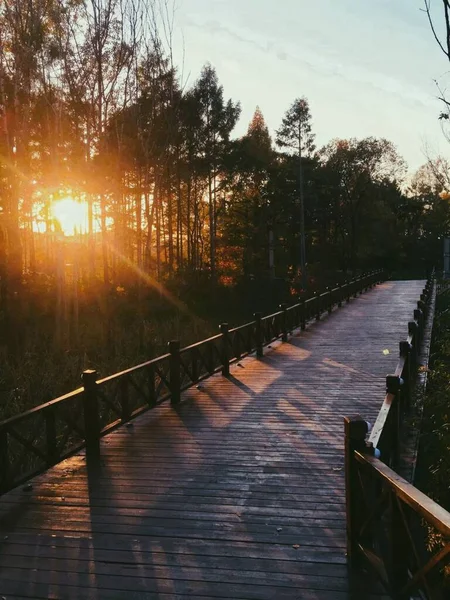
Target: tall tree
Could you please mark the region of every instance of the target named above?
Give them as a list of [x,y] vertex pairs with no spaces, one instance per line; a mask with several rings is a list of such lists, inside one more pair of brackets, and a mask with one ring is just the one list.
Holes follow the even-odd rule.
[[259,106],[257,106],[252,119],[249,124],[246,137],[252,153],[256,158],[260,158],[265,161],[272,153],[272,141],[267,124]]
[[[4,188],[1,192],[3,208],[2,217],[7,242],[5,247],[7,256],[5,277],[8,283],[2,282],[8,294],[14,295],[15,314],[20,315],[21,286],[24,263],[24,242],[27,238],[31,243],[31,255],[34,263],[34,240],[30,234],[31,224],[31,188],[36,159],[40,154],[33,138],[34,121],[37,115],[36,106],[41,102],[53,103],[55,96],[54,86],[50,84],[49,72],[53,67],[57,69],[57,55],[54,51],[54,42],[61,10],[57,2],[41,0],[30,2],[23,0],[9,0],[0,4],[0,114],[2,118],[2,127],[0,133],[0,142]],[[20,318],[10,326],[17,332],[8,338],[13,341],[20,339]],[[22,224],[27,232],[27,237],[21,234]]]
[[311,115],[308,100],[304,97],[295,100],[283,118],[281,126],[277,131],[276,141],[278,146],[291,152],[296,151],[298,158],[298,176],[299,180],[298,199],[300,218],[300,266],[303,290],[307,285],[306,262],[305,218],[304,197],[304,183],[302,157],[311,157],[315,149],[314,141],[315,137],[312,132]]
[[228,187],[231,193],[228,202],[224,227],[225,242],[230,253],[232,247],[235,251],[235,258],[242,266],[242,270],[245,275],[254,274],[261,276],[267,273],[269,264],[268,241],[271,228],[271,219],[267,187],[274,158],[272,144],[267,125],[258,106],[248,128],[247,135],[234,142],[224,162]]
[[238,120],[241,111],[239,103],[235,103],[231,100],[224,101],[223,87],[219,83],[217,73],[211,65],[207,64],[203,68],[199,79],[194,87],[193,93],[201,108],[201,119],[202,125],[201,129],[203,162],[206,173],[208,184],[209,228],[209,241],[210,271],[213,279],[216,275],[216,251],[217,219],[220,199],[218,197],[220,190],[219,184],[221,164],[229,143],[230,135]]
[[312,131],[312,119],[308,100],[304,97],[296,99],[286,113],[279,128],[276,133],[276,142],[279,147],[295,153],[300,156],[311,157],[315,150],[315,135]]

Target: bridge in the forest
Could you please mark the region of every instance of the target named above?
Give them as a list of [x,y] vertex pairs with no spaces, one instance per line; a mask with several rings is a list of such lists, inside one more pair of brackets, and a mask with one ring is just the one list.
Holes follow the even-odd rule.
[[[412,598],[419,588],[426,598],[444,597],[438,571],[449,557],[450,515],[396,474],[401,421],[407,413],[419,361],[419,348],[434,293],[433,284],[420,281],[386,281],[379,273],[365,276],[299,304],[231,331],[224,323],[218,336],[181,350],[174,341],[167,355],[98,382],[94,372],[84,373],[83,388],[0,425],[0,598],[15,599],[57,599],[116,600],[211,598],[257,600],[332,600],[388,597],[381,586],[364,569],[385,581],[390,597]],[[430,555],[425,554],[422,533],[425,521],[444,536]],[[374,423],[369,445],[365,440],[367,425],[355,413]],[[376,459],[372,445],[382,452]]]

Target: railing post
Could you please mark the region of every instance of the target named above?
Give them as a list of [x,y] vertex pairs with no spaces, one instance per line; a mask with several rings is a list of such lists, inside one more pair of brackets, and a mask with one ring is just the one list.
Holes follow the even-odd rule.
[[424,321],[427,316],[428,312],[428,306],[427,304],[425,295],[422,293],[420,297],[420,299],[418,303],[418,308],[422,310],[424,317]]
[[148,368],[147,376],[148,380],[149,396],[148,400],[149,406],[153,406],[156,404],[156,400],[155,377],[155,368],[153,364],[150,364]]
[[85,370],[82,375],[82,381],[84,389],[83,396],[83,408],[86,448],[86,453],[88,457],[98,457],[100,454],[100,423],[98,407],[97,388],[97,372],[94,370]]
[[121,378],[119,385],[119,395],[121,410],[121,419],[123,423],[129,420],[131,416],[131,412],[129,400],[129,379],[126,375]]
[[53,405],[44,411],[45,426],[46,444],[47,466],[51,466],[57,463],[58,459],[56,429],[55,409]]
[[233,351],[234,358],[235,358],[240,361],[241,355],[241,341],[240,337],[237,333],[234,338]]
[[171,397],[171,404],[175,405],[179,404],[181,397],[180,358],[180,342],[177,340],[169,342],[170,361],[169,372],[169,378]]
[[11,471],[9,458],[8,437],[8,431],[3,427],[0,431],[0,494],[7,492],[10,488],[10,483]]
[[293,328],[296,329],[300,327],[301,321],[300,308],[301,310],[300,299],[299,297],[297,304],[293,307],[292,313],[293,311],[293,316],[291,320],[293,325]]
[[[207,367],[209,374],[209,375],[213,375],[214,371],[214,353],[213,349],[214,347],[212,342],[208,342],[206,345],[207,353],[206,351],[207,361]],[[180,389],[181,387],[181,379],[180,381]]]
[[198,350],[194,349],[190,352],[191,367],[192,371],[192,382],[197,383],[199,379],[199,365],[198,354]]
[[351,294],[350,287],[350,283],[347,279],[344,284],[346,288],[346,302],[349,303],[350,301]]
[[410,344],[406,341],[401,341],[399,347],[400,345],[400,356],[405,358],[404,375],[403,379],[404,381],[404,391],[402,395],[402,400],[404,399],[407,410],[410,408],[411,400],[411,380],[412,376],[411,361],[411,348]]
[[420,309],[416,309],[415,311],[414,309],[414,319],[417,323],[418,324],[417,333],[417,352],[419,355],[422,342],[423,325],[424,325],[423,313]]
[[252,330],[250,326],[246,329],[247,333],[246,339],[247,343],[246,350],[249,355],[254,349],[252,338]]
[[229,376],[230,372],[229,361],[229,327],[228,323],[222,323],[220,326],[220,331],[222,335],[222,376]]
[[255,330],[256,340],[256,356],[259,358],[263,357],[263,346],[262,323],[262,313],[257,311],[254,315],[256,326]]
[[332,312],[333,305],[332,290],[330,287],[327,287],[327,291],[329,295],[328,304],[328,313],[331,314]]
[[417,365],[418,357],[419,350],[417,341],[418,333],[418,325],[416,321],[409,321],[408,324],[408,333],[412,340],[412,351],[410,355],[413,359],[413,368],[415,369]]
[[386,378],[386,392],[393,395],[394,399],[391,408],[392,413],[391,422],[391,442],[390,446],[391,450],[389,457],[389,465],[395,467],[397,464],[399,455],[400,433],[401,420],[400,399],[402,380],[397,375],[388,375]]
[[280,305],[280,309],[282,312],[282,324],[281,322],[282,328],[281,326],[282,340],[283,342],[287,342],[288,338],[287,317],[287,305],[284,303]]
[[305,299],[302,298],[300,301],[300,327],[303,332],[306,328],[306,308]]
[[362,451],[366,450],[365,439],[368,429],[367,422],[360,417],[360,415],[356,415],[344,418],[345,442],[345,478],[346,500],[346,521],[347,543],[347,559],[349,567],[354,569],[358,564],[358,533],[361,521],[361,513],[364,509],[360,490],[358,474],[358,466],[354,455],[355,451]]
[[316,321],[319,321],[321,317],[320,297],[320,296],[319,292],[315,292],[314,296],[316,301]]
[[421,300],[420,299],[417,303],[417,308],[422,311],[422,314],[425,315],[425,312],[426,308],[425,303]]
[[336,284],[336,288],[338,291],[338,301],[337,305],[340,309],[342,306],[342,299],[343,301],[342,293],[342,287],[340,284]]
[[391,490],[389,501],[389,511],[390,531],[389,529],[390,554],[389,561],[387,565],[387,569],[392,598],[400,600],[409,600],[410,594],[404,595],[402,591],[408,583],[408,555],[411,550],[409,545],[408,534],[405,528],[403,515],[401,513],[395,493]]

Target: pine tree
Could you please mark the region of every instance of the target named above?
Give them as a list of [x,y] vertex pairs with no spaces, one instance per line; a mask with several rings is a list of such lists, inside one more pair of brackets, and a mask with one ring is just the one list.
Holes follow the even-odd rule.
[[220,168],[229,140],[230,135],[238,120],[241,111],[239,103],[233,103],[231,99],[225,102],[223,96],[223,88],[219,83],[217,73],[211,65],[207,64],[202,70],[201,75],[195,86],[193,93],[201,108],[201,115],[202,125],[201,132],[204,162],[205,169],[207,174],[208,188],[209,214],[210,264],[211,275],[214,279],[216,272],[216,241],[218,200],[217,196],[218,178]]
[[231,192],[227,206],[224,233],[226,244],[234,249],[235,260],[242,264],[242,270],[245,275],[253,274],[263,275],[267,272],[268,256],[267,250],[268,228],[270,219],[267,195],[267,187],[274,156],[270,135],[261,111],[258,106],[249,124],[247,134],[239,140],[235,140],[225,162],[225,172],[228,179],[228,188]]
[[311,157],[315,150],[314,140],[316,135],[312,133],[311,120],[311,115],[308,100],[304,97],[295,100],[283,119],[280,129],[276,133],[276,142],[279,147],[295,151],[301,156]]
[[272,153],[272,141],[263,115],[259,106],[257,106],[253,117],[248,127],[247,137],[251,150],[254,152],[255,156],[264,159]]

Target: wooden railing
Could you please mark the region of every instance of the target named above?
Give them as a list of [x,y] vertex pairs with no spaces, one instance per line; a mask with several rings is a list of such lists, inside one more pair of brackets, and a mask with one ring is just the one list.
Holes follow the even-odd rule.
[[412,393],[417,376],[418,358],[427,314],[434,291],[434,282],[432,277],[427,283],[414,314],[414,320],[408,324],[408,338],[400,344],[400,359],[394,374],[386,378],[386,395],[378,417],[367,441],[369,424],[358,415],[345,418],[345,449],[347,528],[347,554],[350,567],[374,572],[378,577],[391,597],[397,600],[406,600],[412,598],[425,598],[429,600],[439,600],[450,597],[448,589],[444,590],[444,570],[448,566],[450,558],[450,513],[398,475],[394,470],[398,465],[402,424],[410,406]]
[[322,315],[384,280],[383,272],[377,271],[357,278],[290,307],[283,305],[280,311],[265,317],[257,313],[254,321],[230,330],[226,322],[220,326],[220,334],[181,349],[178,341],[169,342],[169,353],[98,381],[96,371],[88,370],[82,374],[83,387],[12,418],[0,422],[0,494],[7,491],[85,447],[88,457],[98,457],[100,450],[100,437],[147,410],[155,407],[168,400],[174,405],[180,402],[181,392],[216,373],[229,374],[230,364],[254,352],[260,358],[263,354],[263,347],[277,339],[287,340],[290,332],[297,328],[304,329],[311,319],[320,319]]

